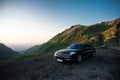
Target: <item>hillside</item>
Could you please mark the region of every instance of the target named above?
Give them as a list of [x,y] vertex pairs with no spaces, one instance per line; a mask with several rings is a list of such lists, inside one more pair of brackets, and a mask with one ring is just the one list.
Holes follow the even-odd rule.
[[19,53],[14,51],[10,48],[1,43],[0,44],[0,60],[5,60],[10,58],[15,57],[19,55]]
[[[66,30],[52,38],[49,42],[52,43],[76,43],[81,42],[85,43],[83,42],[92,43],[94,40],[94,42],[97,41],[97,36],[100,34],[102,34],[104,38],[104,42],[106,43],[113,38],[115,38],[116,28],[117,26],[120,22],[120,18],[117,19],[112,21],[104,22],[88,26],[75,25],[71,27],[72,28]],[[72,32],[69,32],[70,31]]]
[[65,48],[69,45],[73,43],[87,43],[92,45],[96,47],[103,46],[101,45],[112,46],[119,46],[116,42],[116,35],[115,35],[117,30],[116,29],[117,26],[120,22],[120,18],[117,19],[112,21],[103,22],[87,26],[81,25],[79,24],[71,26],[69,29],[67,29],[64,31],[58,34],[51,39],[50,40],[39,47],[37,47],[39,48],[31,53],[44,54],[52,54],[57,50],[64,48]]

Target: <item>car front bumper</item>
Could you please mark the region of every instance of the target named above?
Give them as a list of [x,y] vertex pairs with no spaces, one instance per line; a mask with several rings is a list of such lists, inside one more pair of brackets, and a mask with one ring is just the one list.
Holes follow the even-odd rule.
[[59,62],[67,62],[76,61],[77,60],[76,56],[63,57],[59,56],[54,56],[55,59]]
[[54,56],[54,57],[58,62],[71,61],[71,58],[70,57],[66,57]]

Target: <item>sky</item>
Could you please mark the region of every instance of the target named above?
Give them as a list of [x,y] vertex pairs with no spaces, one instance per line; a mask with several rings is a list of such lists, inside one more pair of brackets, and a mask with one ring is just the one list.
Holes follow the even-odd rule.
[[3,43],[15,50],[21,50],[26,49],[32,46],[32,45],[41,44],[46,42],[54,36],[59,33],[63,31],[73,25],[78,24],[85,25],[89,25],[102,22],[104,21],[108,21],[113,20],[120,17],[120,0],[0,0],[0,43]]

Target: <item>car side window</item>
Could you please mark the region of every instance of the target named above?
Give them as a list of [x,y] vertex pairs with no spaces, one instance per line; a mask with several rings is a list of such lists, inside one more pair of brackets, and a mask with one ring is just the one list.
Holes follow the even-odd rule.
[[89,45],[87,45],[88,49],[92,49],[93,48]]
[[88,50],[88,46],[86,45],[84,45],[83,50]]
[[84,45],[84,50],[94,49],[90,46],[90,45]]
[[94,47],[89,45],[90,49],[94,49],[92,48]]

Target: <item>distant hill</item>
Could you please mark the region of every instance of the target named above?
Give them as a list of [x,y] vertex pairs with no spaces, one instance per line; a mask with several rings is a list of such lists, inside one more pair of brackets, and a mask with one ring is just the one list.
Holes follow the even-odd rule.
[[55,52],[57,50],[64,48],[73,43],[87,43],[92,45],[96,47],[98,46],[105,45],[110,46],[114,46],[119,45],[116,42],[116,35],[115,37],[116,32],[116,28],[117,26],[120,22],[120,18],[117,19],[112,21],[103,22],[87,26],[76,24],[78,25],[74,25],[62,32],[58,34],[38,48],[38,50],[34,50],[36,51],[31,53],[45,54],[49,54],[47,53],[51,54]]
[[6,60],[10,58],[15,57],[21,55],[19,53],[12,50],[12,49],[1,43],[0,44],[0,60]]
[[28,49],[24,51],[20,52],[21,54],[25,55],[34,54],[34,52],[35,52],[39,49],[41,45],[36,45],[32,47],[31,47]]

